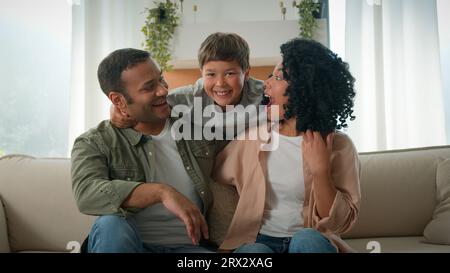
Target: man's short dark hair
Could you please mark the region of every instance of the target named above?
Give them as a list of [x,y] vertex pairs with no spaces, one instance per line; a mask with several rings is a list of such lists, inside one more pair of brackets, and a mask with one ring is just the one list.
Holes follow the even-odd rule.
[[249,58],[250,50],[247,42],[243,38],[238,35],[234,33],[224,33],[218,32],[210,35],[204,40],[198,52],[198,57],[199,65],[202,70],[204,64],[210,61],[236,61],[241,67],[245,72],[249,67]]
[[103,59],[98,68],[98,78],[102,91],[108,96],[111,91],[119,92],[124,95],[128,103],[131,103],[132,101],[127,91],[124,87],[121,77],[121,73],[139,63],[144,62],[150,59],[150,54],[146,51],[130,48],[125,48],[123,49],[119,49],[111,53],[105,58]]

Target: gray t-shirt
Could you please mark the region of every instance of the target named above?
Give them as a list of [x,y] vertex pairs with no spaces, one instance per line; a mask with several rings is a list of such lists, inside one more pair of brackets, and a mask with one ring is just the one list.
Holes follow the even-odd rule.
[[[156,136],[152,136],[152,140],[155,148],[154,154],[156,165],[155,182],[168,184],[174,188],[199,207],[202,212],[202,201],[196,190],[193,182],[186,171],[177,149],[176,143],[172,137],[170,131],[170,124],[168,121],[165,127],[161,133]],[[182,244],[193,244],[188,236],[185,224],[166,208],[161,202],[145,209],[133,216],[137,227],[144,243],[161,245]]]

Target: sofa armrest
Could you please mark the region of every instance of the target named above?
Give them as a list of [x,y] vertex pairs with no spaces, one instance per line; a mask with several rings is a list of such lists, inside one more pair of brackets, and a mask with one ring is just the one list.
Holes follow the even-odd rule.
[[10,248],[9,244],[7,228],[6,216],[4,210],[3,204],[1,198],[0,199],[0,253],[8,253],[10,252]]

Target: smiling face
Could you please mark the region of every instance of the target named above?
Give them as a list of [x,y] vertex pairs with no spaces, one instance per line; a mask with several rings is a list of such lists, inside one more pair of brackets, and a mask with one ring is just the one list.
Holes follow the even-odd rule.
[[135,119],[139,122],[150,123],[155,122],[159,122],[168,118],[170,114],[170,108],[166,100],[168,92],[167,85],[162,76],[160,71],[153,61],[149,60],[139,63],[123,71],[121,75],[121,79],[124,87],[127,91],[132,102],[126,105],[124,111],[131,117]]
[[[278,111],[279,116],[281,120],[284,119],[285,110],[284,107],[288,102],[288,96],[285,96],[286,91],[288,84],[286,80],[284,80],[283,75],[282,69],[282,65],[280,62],[274,69],[272,73],[269,78],[265,80],[264,84],[265,88],[264,94],[269,98],[269,102],[267,105],[267,114],[270,119],[272,115],[272,111]],[[272,107],[275,105],[279,107]]]
[[209,61],[203,65],[201,71],[204,82],[204,88],[208,96],[213,99],[215,103],[224,109],[226,105],[235,105],[239,103],[241,96],[245,80],[247,80],[249,76],[249,71],[243,71],[238,62],[234,61],[230,62],[226,61]]

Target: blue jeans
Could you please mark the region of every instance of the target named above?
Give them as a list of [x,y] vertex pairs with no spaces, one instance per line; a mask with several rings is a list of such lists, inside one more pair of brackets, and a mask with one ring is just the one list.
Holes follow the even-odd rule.
[[106,215],[97,218],[93,226],[89,235],[88,246],[88,252],[91,253],[211,253],[212,251],[203,247],[186,244],[163,246],[143,243],[141,239],[138,231],[134,223],[120,216],[114,215]]
[[261,234],[258,234],[255,243],[244,244],[234,251],[236,253],[336,253],[337,249],[332,245],[328,239],[316,230],[308,228],[299,231],[294,234],[293,237],[273,237]]

